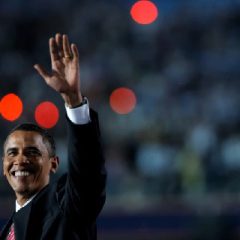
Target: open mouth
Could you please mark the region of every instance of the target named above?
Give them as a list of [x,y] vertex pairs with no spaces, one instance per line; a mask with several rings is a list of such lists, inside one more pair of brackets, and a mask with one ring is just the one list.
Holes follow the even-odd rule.
[[30,175],[31,174],[30,171],[26,170],[18,170],[16,171],[12,171],[11,174],[12,175],[15,177],[26,177]]

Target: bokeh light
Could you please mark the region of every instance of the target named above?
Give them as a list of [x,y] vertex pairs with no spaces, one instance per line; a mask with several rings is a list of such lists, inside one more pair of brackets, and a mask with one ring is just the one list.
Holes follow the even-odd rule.
[[18,119],[22,113],[23,109],[23,104],[21,99],[16,95],[12,93],[9,93],[2,98],[0,102],[0,112],[3,118],[9,121],[14,121]]
[[156,5],[151,1],[143,0],[139,1],[137,1],[132,7],[130,13],[133,20],[140,24],[150,24],[154,22],[157,19],[158,15],[158,9]]
[[46,128],[50,128],[54,127],[57,123],[59,118],[59,110],[52,102],[46,101],[41,103],[36,107],[35,112],[35,119],[36,121],[41,127]]
[[121,87],[122,88],[118,88],[113,91],[110,96],[110,105],[113,110],[114,111],[119,114],[127,114],[131,112],[135,108],[137,100],[136,99],[135,93],[130,89],[129,88]]

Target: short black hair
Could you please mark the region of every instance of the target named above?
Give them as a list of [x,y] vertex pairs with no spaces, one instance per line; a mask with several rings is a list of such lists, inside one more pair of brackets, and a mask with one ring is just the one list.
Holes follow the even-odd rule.
[[10,131],[6,139],[5,144],[8,138],[13,132],[18,131],[31,131],[39,133],[42,137],[43,138],[43,142],[46,144],[48,151],[50,157],[52,157],[56,156],[56,148],[54,139],[49,133],[47,130],[33,123],[23,123],[18,125],[11,130]]

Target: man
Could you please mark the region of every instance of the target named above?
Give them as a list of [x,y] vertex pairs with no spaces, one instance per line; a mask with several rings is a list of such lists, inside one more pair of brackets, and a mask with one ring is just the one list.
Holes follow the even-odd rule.
[[67,35],[56,34],[55,38],[50,38],[49,43],[52,70],[49,74],[41,65],[33,66],[50,87],[60,94],[64,100],[67,114],[68,136],[68,171],[55,182],[51,182],[51,175],[57,171],[59,160],[55,153],[54,141],[45,130],[33,124],[22,124],[11,131],[4,144],[3,167],[4,174],[16,195],[16,210],[3,230],[0,239],[33,240],[62,240],[91,240],[96,239],[96,219],[104,204],[105,198],[105,184],[106,176],[103,157],[99,140],[99,132],[97,116],[93,110],[89,110],[87,99],[81,95],[78,51],[75,44],[69,44]]

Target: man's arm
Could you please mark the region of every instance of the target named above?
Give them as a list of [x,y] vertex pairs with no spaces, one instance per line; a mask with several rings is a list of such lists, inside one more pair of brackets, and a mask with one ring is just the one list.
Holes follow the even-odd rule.
[[[68,119],[68,144],[69,170],[65,192],[65,210],[67,215],[76,217],[88,222],[94,221],[102,207],[105,199],[105,185],[106,175],[104,167],[104,159],[102,153],[97,115],[94,111],[90,110],[90,119],[89,116],[89,106],[82,106],[84,100],[81,93],[80,84],[80,76],[78,50],[75,44],[70,45],[66,35],[56,34],[55,38],[50,38],[49,43],[50,56],[51,58],[52,72],[48,73],[43,67],[37,64],[33,66],[43,78],[47,84],[61,95],[65,103]],[[85,108],[86,113],[86,119],[79,124],[79,119],[76,119],[75,111],[79,112],[79,108]],[[70,113],[74,113],[72,118]]]
[[80,125],[73,124],[68,120],[68,143],[69,173],[67,178],[67,182],[65,190],[66,192],[66,215],[74,217],[79,221],[83,220],[84,221],[90,223],[95,221],[97,216],[102,208],[105,201],[105,196],[106,174],[104,163],[104,157],[102,151],[100,136],[97,113],[92,110],[90,110],[91,120],[88,124]]

